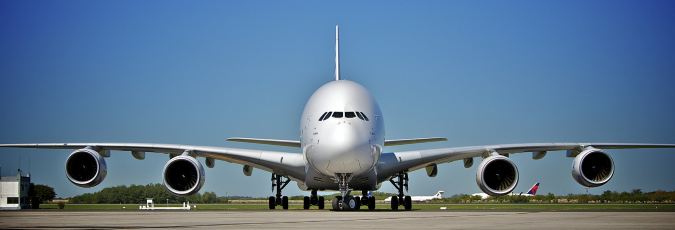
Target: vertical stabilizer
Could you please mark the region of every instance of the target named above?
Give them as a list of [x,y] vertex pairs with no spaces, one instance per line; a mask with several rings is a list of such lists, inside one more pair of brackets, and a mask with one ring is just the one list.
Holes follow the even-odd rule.
[[539,183],[536,183],[527,193],[527,194],[536,195],[539,185]]
[[442,193],[443,195],[444,191],[438,191],[436,195],[433,197],[440,198],[438,199],[442,198]]
[[335,81],[340,80],[339,67],[339,42],[338,37],[339,39],[338,30],[338,25],[336,25],[336,29],[335,48],[335,55],[336,53],[335,60]]

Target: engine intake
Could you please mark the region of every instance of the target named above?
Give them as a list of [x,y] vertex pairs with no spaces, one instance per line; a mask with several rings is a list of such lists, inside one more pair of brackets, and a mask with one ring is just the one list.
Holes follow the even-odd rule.
[[205,179],[205,175],[204,168],[198,160],[189,156],[182,155],[173,158],[169,161],[168,161],[163,170],[163,179],[165,187],[172,193],[178,196],[182,196],[184,197],[189,196],[199,191],[203,186]]
[[107,166],[103,157],[97,152],[91,149],[80,149],[71,153],[67,159],[65,166],[65,172],[68,179],[74,184],[81,187],[87,188],[95,186],[101,183],[105,178],[107,174]]
[[572,176],[577,182],[583,186],[590,187],[597,187],[605,184],[612,178],[614,171],[614,166],[612,158],[602,150],[598,149],[590,149],[583,151],[575,157],[572,166]]
[[487,194],[493,196],[501,196],[510,193],[517,185],[519,177],[518,176],[518,170],[515,164],[507,157],[499,155],[500,156],[491,156],[485,159],[478,165],[476,181],[480,189]]

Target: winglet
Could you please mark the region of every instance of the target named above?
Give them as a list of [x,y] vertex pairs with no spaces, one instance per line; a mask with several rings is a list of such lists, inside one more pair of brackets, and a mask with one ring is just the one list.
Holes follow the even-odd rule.
[[340,80],[339,67],[339,50],[338,29],[338,25],[336,25],[335,51],[335,79],[336,81]]

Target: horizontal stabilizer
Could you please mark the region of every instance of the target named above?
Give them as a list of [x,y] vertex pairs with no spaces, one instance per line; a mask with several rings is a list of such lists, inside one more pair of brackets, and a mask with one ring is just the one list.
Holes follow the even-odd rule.
[[300,141],[290,140],[283,140],[267,139],[245,138],[234,137],[232,138],[228,138],[227,141],[243,142],[248,143],[262,144],[271,145],[294,147],[300,148],[301,146]]
[[385,146],[391,146],[402,145],[413,144],[431,142],[443,141],[447,141],[447,138],[433,137],[435,138],[423,138],[409,139],[389,140],[385,140]]

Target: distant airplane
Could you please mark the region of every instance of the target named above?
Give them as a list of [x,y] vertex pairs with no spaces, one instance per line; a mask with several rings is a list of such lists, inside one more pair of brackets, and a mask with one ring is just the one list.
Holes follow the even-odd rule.
[[[430,178],[439,174],[437,165],[455,161],[462,161],[465,168],[472,167],[475,158],[482,159],[477,168],[476,181],[479,188],[488,195],[495,196],[507,195],[517,186],[519,179],[518,169],[508,154],[532,152],[532,159],[541,159],[550,151],[567,151],[567,157],[574,158],[572,162],[572,176],[579,184],[589,187],[597,187],[605,184],[613,177],[614,165],[612,158],[603,149],[660,148],[675,148],[675,144],[573,143],[535,143],[475,146],[395,152],[383,152],[385,147],[448,140],[440,137],[393,140],[386,139],[384,117],[376,100],[367,89],[357,83],[340,78],[338,27],[336,26],[335,53],[335,80],[325,84],[315,91],[309,99],[300,118],[299,140],[283,140],[229,137],[228,141],[295,147],[300,151],[294,152],[282,152],[218,147],[169,144],[123,143],[58,143],[2,144],[0,147],[17,148],[76,149],[68,157],[65,163],[65,176],[75,185],[87,188],[100,184],[108,173],[104,158],[110,157],[110,151],[129,151],[134,158],[144,160],[146,152],[166,153],[170,158],[162,171],[163,183],[168,191],[178,196],[188,196],[198,192],[205,183],[205,169],[197,158],[203,158],[207,167],[213,168],[217,159],[243,165],[243,175],[250,176],[254,167],[271,173],[272,188],[276,190],[276,196],[269,196],[269,209],[275,209],[276,205],[288,209],[288,196],[282,196],[282,191],[290,181],[295,181],[300,189],[311,192],[311,196],[304,196],[304,208],[309,209],[311,205],[324,209],[324,197],[316,195],[318,191],[331,190],[338,191],[342,194],[332,198],[333,210],[356,210],[366,205],[370,210],[375,209],[375,197],[367,195],[369,191],[378,190],[383,182],[391,182],[398,191],[398,195],[391,198],[391,210],[397,210],[401,205],[407,210],[411,209],[412,196],[403,195],[409,184],[408,173],[424,168]],[[356,200],[351,191],[361,191],[362,197]]]
[[[411,196],[411,201],[416,202],[420,202],[427,201],[435,199],[442,199],[442,194],[445,192],[443,191],[438,191],[435,195],[431,196]],[[384,202],[391,202],[392,197],[389,197],[385,199]]]
[[521,194],[519,195],[526,196],[535,196],[538,190],[539,186],[540,183],[538,181],[534,186],[530,188],[526,194]]
[[[507,194],[513,196],[515,195],[518,196],[535,196],[538,189],[540,183],[535,183],[524,195],[522,192],[518,194],[514,193]],[[485,193],[475,193],[470,196],[481,196],[482,201],[483,200],[484,200],[491,196]]]

